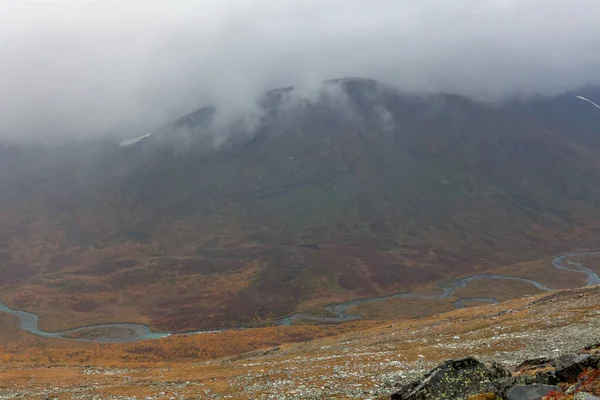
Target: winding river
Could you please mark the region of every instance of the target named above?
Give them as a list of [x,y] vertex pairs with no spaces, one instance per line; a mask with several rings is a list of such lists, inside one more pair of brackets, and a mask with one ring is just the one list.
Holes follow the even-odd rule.
[[[325,307],[325,311],[332,315],[328,316],[321,316],[303,313],[297,313],[277,321],[280,325],[289,326],[295,321],[307,320],[324,323],[336,323],[361,319],[362,314],[351,314],[346,311],[350,308],[362,304],[372,303],[395,298],[434,299],[443,299],[455,295],[458,289],[466,287],[470,282],[484,280],[512,280],[527,283],[543,291],[549,292],[553,290],[534,280],[511,276],[483,273],[440,283],[438,287],[442,292],[437,295],[420,295],[408,293],[400,293],[384,296],[360,299],[350,301]],[[578,253],[571,253],[559,256],[552,260],[551,264],[554,268],[579,273],[586,274],[586,285],[600,285],[600,276],[595,272],[580,263],[570,261],[569,258],[584,256],[600,255],[600,252],[582,252]],[[483,302],[495,304],[499,302],[496,298],[459,298],[454,304],[454,308],[465,308],[465,302],[472,301]]]
[[[148,325],[127,323],[104,324],[84,326],[70,330],[54,332],[43,331],[39,327],[39,317],[35,314],[13,309],[0,302],[0,311],[14,315],[19,319],[19,328],[42,337],[90,341],[108,343],[121,343],[160,338],[170,336],[170,333],[160,332],[153,332]],[[455,295],[458,289],[466,287],[470,282],[485,280],[509,280],[527,283],[543,291],[549,292],[553,290],[534,280],[511,276],[483,273],[443,282],[438,285],[441,293],[436,295],[420,295],[409,293],[398,293],[390,295],[354,300],[325,307],[325,311],[330,315],[324,316],[302,313],[297,313],[277,321],[278,325],[287,326],[291,325],[296,321],[311,321],[323,323],[337,323],[361,319],[363,315],[346,312],[349,308],[362,304],[372,303],[395,298],[434,299],[444,299]],[[582,252],[562,255],[553,259],[551,265],[555,268],[576,273],[582,273],[586,275],[586,283],[588,285],[600,285],[600,276],[596,273],[581,263],[568,260],[575,257],[600,255],[600,252]],[[454,304],[454,308],[464,308],[466,302],[475,301],[496,304],[498,300],[491,297],[475,298],[467,297],[458,299]],[[210,331],[189,332],[185,335],[206,333]]]

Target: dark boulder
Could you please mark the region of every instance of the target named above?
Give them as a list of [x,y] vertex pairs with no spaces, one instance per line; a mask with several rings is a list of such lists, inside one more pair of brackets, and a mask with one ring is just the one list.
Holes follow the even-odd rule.
[[581,373],[587,369],[596,369],[600,367],[600,355],[581,354],[583,355],[568,355],[560,357],[555,360],[555,377],[561,382],[574,382]]
[[470,396],[482,393],[495,392],[499,389],[500,381],[510,380],[510,373],[499,364],[494,364],[489,368],[474,358],[470,357],[462,359],[447,361],[431,371],[421,380],[411,383],[392,395],[391,400],[431,400],[444,399],[465,400]]
[[555,386],[540,384],[534,384],[536,385],[517,386],[513,387],[508,393],[507,398],[509,400],[540,400],[550,392],[553,391],[560,391],[559,387]]

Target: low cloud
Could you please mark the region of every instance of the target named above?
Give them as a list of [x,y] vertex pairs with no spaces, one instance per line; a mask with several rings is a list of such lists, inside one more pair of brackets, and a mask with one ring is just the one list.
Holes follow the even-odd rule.
[[492,99],[537,93],[555,93],[600,81],[600,3],[594,0],[333,0],[326,1],[224,0],[218,2],[183,0],[159,1],[25,0],[0,2],[0,137],[18,139],[100,135],[135,136],[207,104],[217,104],[231,114],[248,109],[257,95],[271,88],[293,85],[310,88],[324,80],[352,75],[377,79],[409,91],[426,92],[445,91]]

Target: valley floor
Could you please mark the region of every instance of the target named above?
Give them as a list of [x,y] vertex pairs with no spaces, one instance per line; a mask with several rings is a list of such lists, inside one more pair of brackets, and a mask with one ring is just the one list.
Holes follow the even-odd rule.
[[[93,399],[171,399],[220,398],[241,399],[387,398],[394,390],[394,386],[408,381],[446,359],[474,355],[484,361],[497,360],[509,366],[529,358],[555,356],[577,350],[588,344],[600,342],[600,287],[596,286],[527,297],[498,304],[460,310],[422,319],[348,326],[312,328],[308,327],[276,328],[218,333],[208,337],[169,338],[126,345],[85,345],[70,347],[59,341],[43,344],[32,339],[4,349],[0,379],[0,399],[26,398]],[[224,348],[253,336],[266,338],[253,344],[258,350],[210,360],[210,355],[191,357],[184,361],[170,361],[168,355],[139,361],[131,350],[135,348],[139,354],[163,354],[166,344],[172,343],[173,352],[181,351],[182,347],[199,348],[212,346],[218,342]],[[336,335],[297,344],[292,344],[302,332],[306,335]],[[35,351],[27,347],[35,342]],[[54,356],[54,362],[43,357]],[[331,329],[319,333],[317,329]],[[87,362],[80,361],[83,354]]]

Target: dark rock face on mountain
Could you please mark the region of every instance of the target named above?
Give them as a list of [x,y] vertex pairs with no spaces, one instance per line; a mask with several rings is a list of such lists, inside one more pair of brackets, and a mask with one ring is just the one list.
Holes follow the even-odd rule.
[[431,371],[421,379],[405,386],[390,397],[396,400],[443,400],[448,399],[467,400],[473,398],[491,398],[511,400],[540,400],[550,393],[565,394],[575,394],[577,398],[587,398],[593,395],[583,391],[591,389],[600,392],[600,355],[592,354],[586,349],[586,353],[565,355],[554,359],[543,359],[527,360],[516,367],[513,373],[496,364],[488,367],[471,357],[463,359],[447,361]]

